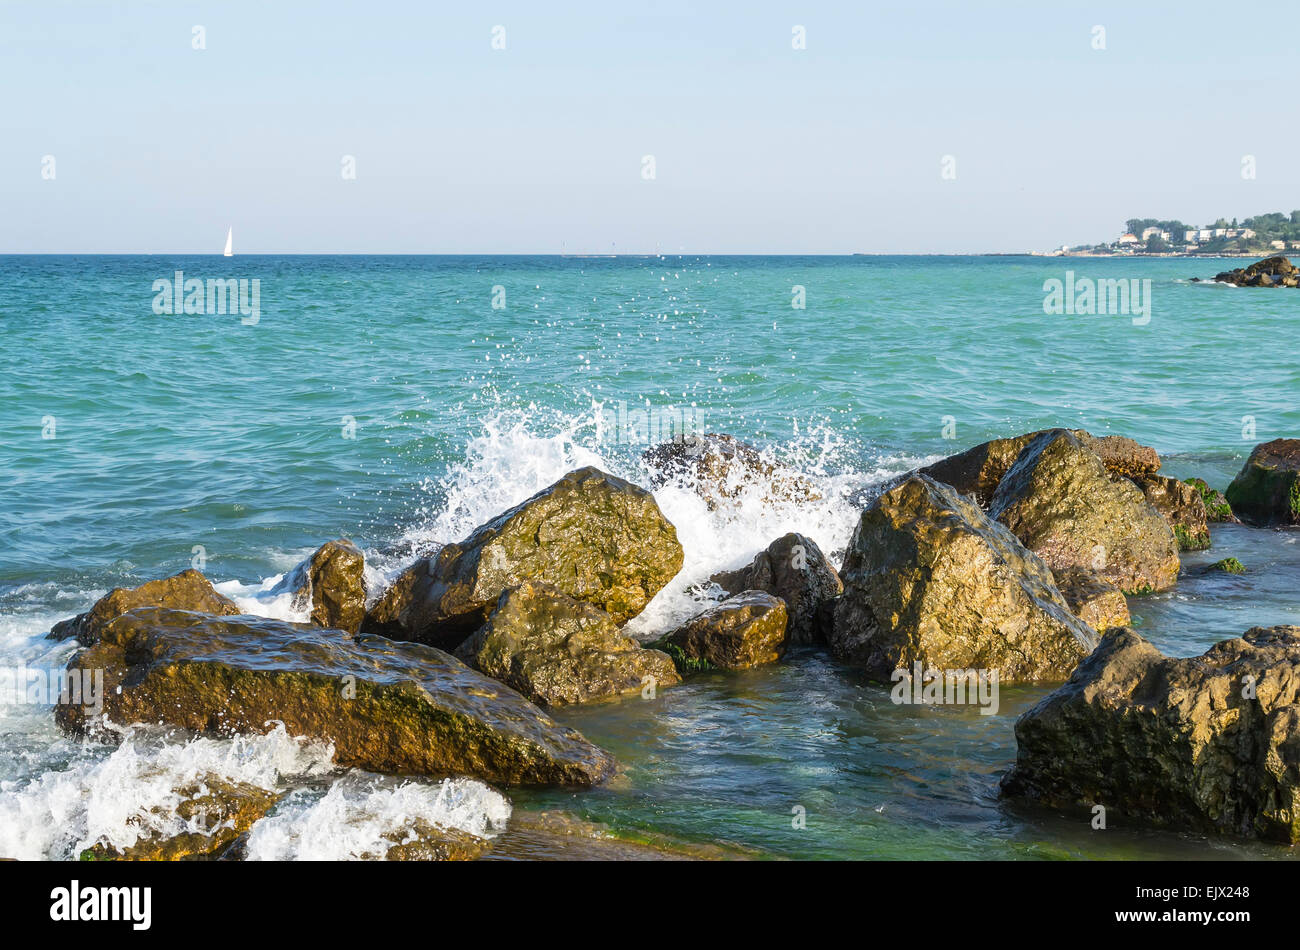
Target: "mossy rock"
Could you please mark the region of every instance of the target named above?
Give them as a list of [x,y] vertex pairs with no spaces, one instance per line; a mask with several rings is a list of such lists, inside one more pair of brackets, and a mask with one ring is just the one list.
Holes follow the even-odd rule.
[[836,604],[829,646],[838,659],[865,668],[872,677],[887,683],[896,669],[909,669],[915,662],[942,669],[997,669],[1002,683],[1064,680],[1097,642],[1095,631],[1073,614],[1045,562],[965,496],[926,476],[916,475],[882,495],[860,516],[841,573],[845,592]]
[[1200,494],[1206,510],[1207,521],[1211,523],[1232,523],[1238,520],[1233,513],[1231,507],[1223,493],[1210,487],[1202,478],[1191,478],[1184,481]]
[[1229,486],[1225,494],[1234,513],[1247,523],[1258,526],[1287,525],[1300,525],[1300,439],[1279,439],[1256,446],[1240,472]]
[[476,529],[465,541],[443,547],[436,557],[422,559],[402,573],[369,612],[362,629],[395,639],[416,641],[453,649],[486,621],[504,591],[530,580],[545,581],[570,597],[596,605],[621,623],[638,614],[683,566],[683,552],[673,525],[662,514],[653,496],[642,488],[589,466],[571,473],[548,488]]
[[[989,509],[989,515],[1010,529],[1025,547],[1038,554],[1052,571],[1071,569],[1089,570],[1130,594],[1168,589],[1175,584],[1180,568],[1178,539],[1169,520],[1134,482],[1125,477],[1112,477],[1099,456],[1068,430],[1048,430],[1028,444],[999,485]],[[1164,490],[1172,480],[1147,480]],[[1189,487],[1185,495],[1199,504],[1199,497]]]
[[1239,575],[1246,573],[1246,568],[1239,560],[1233,557],[1228,557],[1208,566],[1207,570]]
[[[229,618],[143,607],[118,617],[104,629],[99,643],[74,657],[68,668],[104,670],[103,714],[112,724],[160,723],[209,735],[261,734],[280,721],[289,734],[333,742],[336,764],[384,773],[424,775],[464,774],[502,785],[592,786],[613,773],[614,759],[574,730],[558,724],[521,695],[435,648],[367,635],[348,637],[314,626],[253,617]],[[81,705],[56,706],[55,716],[63,729],[80,734],[94,726]]]
[[338,539],[324,544],[307,559],[295,567],[273,590],[273,594],[292,593],[294,606],[309,613],[310,622],[318,626],[355,633],[360,629],[366,610],[365,566],[363,553],[348,539]]
[[762,591],[750,590],[730,596],[692,618],[659,641],[683,672],[699,672],[706,669],[745,669],[777,662],[786,651],[788,616],[784,600]]
[[642,691],[650,683],[659,689],[681,682],[671,658],[659,651],[645,648],[619,629],[612,616],[594,605],[577,600],[548,585],[528,581],[503,593],[488,621],[457,650],[457,655],[480,671],[516,689],[531,700],[542,705],[564,705]]

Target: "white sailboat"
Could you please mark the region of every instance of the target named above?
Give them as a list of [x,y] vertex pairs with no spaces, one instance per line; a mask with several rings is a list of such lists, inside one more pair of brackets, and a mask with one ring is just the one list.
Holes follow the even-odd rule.
[[224,256],[229,257],[233,256],[233,252],[232,248],[233,244],[233,226],[228,231],[228,233],[224,249]]

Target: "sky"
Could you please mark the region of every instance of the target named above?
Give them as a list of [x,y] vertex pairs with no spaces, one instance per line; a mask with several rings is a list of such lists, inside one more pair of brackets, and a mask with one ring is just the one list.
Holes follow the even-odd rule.
[[567,3],[307,2],[140,2],[0,1],[0,253],[218,253],[232,226],[238,253],[1016,253],[1116,238],[1128,217],[1178,218],[1192,225],[1300,207],[1300,127],[1293,120],[1300,67],[1295,51],[1293,3],[1253,3],[1245,16],[1220,3],[996,2]]

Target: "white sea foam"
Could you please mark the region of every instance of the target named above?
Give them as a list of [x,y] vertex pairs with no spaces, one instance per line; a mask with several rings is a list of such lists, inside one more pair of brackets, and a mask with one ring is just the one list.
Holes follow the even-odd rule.
[[306,789],[295,791],[274,813],[255,824],[248,838],[247,860],[336,860],[379,859],[395,844],[412,839],[411,824],[418,820],[488,838],[504,830],[510,814],[509,800],[488,786],[472,779],[456,778],[430,784],[353,772],[334,783],[324,794]]
[[[859,510],[855,497],[864,489],[926,460],[899,456],[882,459],[865,469],[854,464],[860,450],[827,430],[816,427],[790,443],[762,452],[768,460],[787,467],[813,482],[822,497],[815,500],[775,500],[764,483],[741,486],[735,496],[711,510],[693,485],[677,480],[653,489],[662,512],[675,525],[685,553],[683,570],[628,627],[629,632],[645,639],[698,612],[706,595],[695,590],[712,572],[741,566],[776,538],[792,530],[808,535],[835,561],[848,544]],[[593,405],[592,414],[565,419],[542,428],[532,414],[502,412],[488,419],[481,435],[471,440],[460,463],[453,465],[445,477],[425,484],[431,502],[401,540],[404,551],[430,550],[465,537],[476,527],[550,485],[570,471],[590,464],[648,488],[651,474],[639,457],[645,446],[601,445],[596,438],[599,405]],[[378,556],[389,576],[409,562],[410,557]]]
[[0,856],[24,859],[68,859],[102,839],[118,847],[128,847],[144,834],[172,835],[199,829],[174,814],[181,799],[176,790],[210,775],[273,790],[288,782],[330,773],[333,750],[331,745],[288,736],[281,725],[264,736],[178,741],[149,730],[127,729],[120,744],[110,752],[90,744],[65,742],[60,750],[72,763],[61,768],[52,764],[31,781],[0,781]]

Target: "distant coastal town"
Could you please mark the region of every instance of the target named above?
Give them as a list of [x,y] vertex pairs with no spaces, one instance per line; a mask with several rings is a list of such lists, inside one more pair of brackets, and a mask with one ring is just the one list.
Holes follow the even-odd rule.
[[1046,253],[1045,256],[1233,256],[1254,257],[1300,250],[1300,209],[1289,214],[1278,212],[1258,215],[1241,221],[1220,218],[1211,225],[1194,227],[1177,220],[1129,219],[1119,237],[1111,242],[1092,245],[1062,246]]

